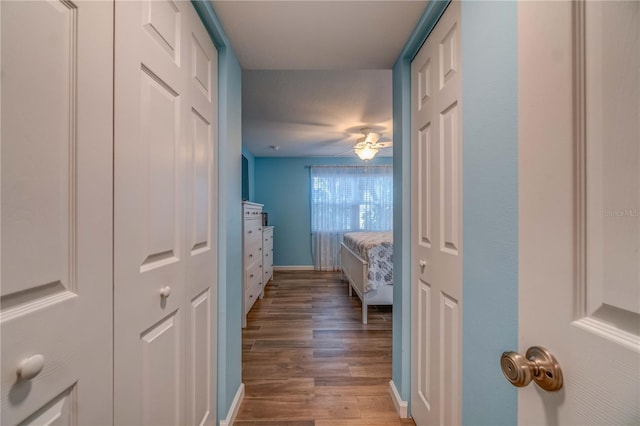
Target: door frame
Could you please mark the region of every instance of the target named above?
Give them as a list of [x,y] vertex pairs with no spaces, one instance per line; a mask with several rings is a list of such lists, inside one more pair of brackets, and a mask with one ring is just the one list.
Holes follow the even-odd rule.
[[[462,30],[462,60],[467,71],[463,76],[463,97],[464,101],[463,132],[465,136],[463,152],[463,220],[465,256],[463,262],[463,286],[465,305],[463,314],[462,381],[462,423],[513,424],[517,421],[517,391],[503,378],[499,364],[500,353],[517,345],[518,287],[517,101],[517,2],[462,2],[461,14]],[[410,62],[447,6],[448,0],[430,2],[393,68],[394,173],[394,281],[392,394],[399,413],[403,415],[410,397],[411,366],[410,353],[411,319],[410,240],[411,184],[410,113],[411,109]],[[500,66],[495,66],[492,61],[500,60]]]
[[393,224],[394,256],[393,320],[392,331],[393,338],[392,353],[392,379],[390,383],[390,391],[397,411],[402,418],[408,417],[410,413],[409,406],[411,386],[411,211],[411,63],[449,4],[450,0],[429,2],[424,12],[404,47],[392,70],[393,112],[393,132],[394,138],[393,155],[394,215]]

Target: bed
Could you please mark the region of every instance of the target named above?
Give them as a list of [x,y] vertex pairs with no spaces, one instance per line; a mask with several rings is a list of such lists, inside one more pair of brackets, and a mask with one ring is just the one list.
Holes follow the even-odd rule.
[[354,290],[362,302],[362,323],[367,324],[367,305],[391,305],[393,301],[393,247],[392,232],[351,232],[345,234],[341,246],[341,258],[342,272],[349,284],[349,295],[352,296]]

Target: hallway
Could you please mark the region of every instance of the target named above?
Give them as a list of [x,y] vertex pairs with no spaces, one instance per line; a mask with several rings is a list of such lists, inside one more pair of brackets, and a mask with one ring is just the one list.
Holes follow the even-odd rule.
[[411,419],[399,419],[389,394],[389,382],[391,378],[391,307],[369,307],[369,324],[360,324],[360,303],[356,296],[349,298],[346,284],[340,281],[340,273],[305,271],[276,271],[273,279],[267,286],[264,299],[258,301],[248,315],[247,328],[243,330],[243,363],[242,376],[245,387],[245,395],[235,425],[414,425]]

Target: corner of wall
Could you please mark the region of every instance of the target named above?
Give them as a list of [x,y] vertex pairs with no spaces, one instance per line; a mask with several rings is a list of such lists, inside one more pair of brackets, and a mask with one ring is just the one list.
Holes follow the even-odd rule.
[[517,390],[503,379],[499,364],[499,356],[505,349],[518,347],[518,205],[517,38],[517,2],[462,2],[461,38],[464,67],[462,71],[463,87],[463,109],[462,113],[464,141],[463,158],[463,230],[463,272],[464,310],[463,314],[462,423],[480,425],[517,423]]
[[245,393],[245,386],[241,383],[237,391],[226,416],[224,419],[220,419],[219,426],[230,426],[234,424],[236,418]]
[[396,249],[394,255],[394,284],[392,364],[392,382],[398,387],[399,397],[406,401],[410,400],[410,376],[411,316],[410,255],[411,251],[410,242],[411,210],[410,197],[403,195],[411,193],[410,180],[410,60],[400,57],[393,68],[393,102],[394,144],[393,151],[394,187],[394,245]]
[[390,388],[389,390],[396,410],[400,418],[409,418],[408,411],[408,403],[406,400],[402,400],[394,383],[392,379],[389,383]]

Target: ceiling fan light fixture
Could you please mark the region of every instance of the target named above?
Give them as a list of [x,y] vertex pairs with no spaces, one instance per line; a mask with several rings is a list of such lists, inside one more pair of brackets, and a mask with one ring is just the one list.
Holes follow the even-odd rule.
[[378,151],[378,149],[374,148],[369,144],[365,144],[364,147],[358,148],[355,149],[355,152],[358,157],[362,160],[366,161],[370,160],[375,157]]

